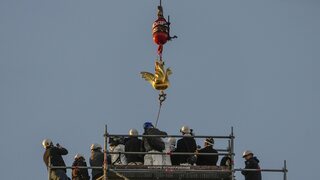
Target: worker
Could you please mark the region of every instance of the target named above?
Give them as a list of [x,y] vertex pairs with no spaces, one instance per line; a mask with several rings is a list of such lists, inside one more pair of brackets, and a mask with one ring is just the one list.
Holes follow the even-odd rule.
[[[196,149],[197,147],[195,139],[192,137],[190,128],[187,126],[182,126],[180,130],[183,136],[183,138],[179,139],[177,142],[177,147],[175,151],[181,153],[181,152],[188,153],[192,153],[196,152]],[[195,163],[196,161],[195,156],[193,155],[177,155],[179,160],[178,161],[179,164],[182,165],[191,165]]]
[[78,168],[79,166],[82,167],[87,167],[87,165],[84,156],[81,154],[76,154],[74,158],[74,161],[72,165],[73,166],[72,171],[72,180],[89,180],[90,178],[89,174],[88,173],[88,169],[82,168]]
[[[232,170],[233,160],[232,162],[231,155],[227,154],[229,155],[226,155],[222,158],[220,162],[220,166],[226,169],[231,170]],[[221,179],[224,180],[230,180],[232,179],[231,176],[228,176],[228,177]]]
[[196,164],[198,165],[215,166],[218,160],[218,155],[201,155],[201,153],[219,153],[213,147],[214,143],[214,139],[210,137],[209,137],[205,139],[204,143],[204,147],[197,151],[199,154],[197,156],[197,160]]
[[241,173],[245,176],[245,180],[261,180],[262,178],[259,164],[259,159],[258,161],[257,157],[253,156],[253,153],[249,150],[247,150],[243,152],[243,157],[245,160],[245,169],[257,169],[257,171],[242,171]]
[[231,155],[226,155],[221,159],[220,164],[220,166],[223,166],[229,168],[227,169],[231,169],[231,167],[233,163],[232,164],[232,160],[230,156]]
[[163,160],[164,164],[162,165],[178,165],[174,162],[171,161],[176,159],[174,159],[175,155],[171,154],[171,152],[174,152],[176,148],[175,145],[176,147],[176,139],[173,137],[171,137],[166,140],[168,141],[165,141],[165,150],[163,152],[167,153],[163,155]]
[[[63,155],[67,155],[68,153],[67,149],[64,148],[58,144],[57,143],[55,147],[50,139],[44,139],[42,142],[42,144],[45,149],[45,151],[43,157],[44,162],[48,169],[50,165],[51,166],[61,166],[65,167],[66,166],[64,161],[62,157]],[[66,174],[66,168],[52,168],[51,171],[50,175],[49,175],[51,180],[68,180],[69,178]]]
[[[165,150],[165,145],[161,137],[144,137],[142,140],[146,152],[157,153],[163,152],[164,148]],[[163,159],[161,154],[146,154],[144,157],[144,165],[163,165]],[[144,130],[144,131],[143,135],[167,135],[167,133],[159,130],[160,129],[155,128],[151,122],[145,122],[143,126]]]
[[[169,150],[170,148],[170,152],[175,153],[176,151],[176,138],[172,137],[168,139],[168,141],[170,145]],[[174,165],[180,165],[179,160],[179,156],[175,154],[171,154],[170,156],[171,164]]]
[[[104,153],[100,150],[102,150],[102,148],[100,144],[95,143],[93,144],[92,144],[90,148],[91,152],[91,154],[89,162],[91,167],[101,167],[101,169],[97,169],[93,168],[92,170],[91,177],[92,175],[92,180],[95,180],[102,176],[103,176],[103,170],[102,170],[104,159]],[[107,158],[108,161],[111,158]]]
[[[130,129],[129,132],[129,138],[126,140],[125,145],[125,152],[144,152],[142,142],[142,140],[137,137],[138,135],[138,131],[135,129]],[[125,154],[127,161],[128,165],[143,165],[144,159],[144,154]]]
[[127,161],[125,155],[122,153],[125,152],[125,147],[123,143],[124,139],[116,136],[117,137],[111,137],[109,140],[109,145],[110,152],[114,153],[118,153],[116,154],[111,154],[111,164],[114,165],[127,165]]

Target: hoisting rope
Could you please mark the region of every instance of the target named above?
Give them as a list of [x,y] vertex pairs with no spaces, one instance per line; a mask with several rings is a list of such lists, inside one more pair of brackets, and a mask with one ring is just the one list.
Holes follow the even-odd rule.
[[[159,107],[156,121],[155,126],[156,128],[159,120],[159,119],[161,111],[162,104],[166,99],[166,97],[167,93],[166,95],[162,89],[159,94],[159,99],[158,97],[159,103]],[[159,60],[162,64],[163,63],[162,56],[163,48],[163,44],[162,44],[158,46],[158,50]],[[159,4],[158,8],[159,12],[161,12],[162,15],[162,0],[159,0]],[[170,24],[170,22],[168,22],[168,27]],[[159,18],[159,13],[158,15]],[[169,30],[169,27],[168,28]]]
[[161,110],[162,104],[165,100],[166,98],[166,93],[165,95],[164,91],[161,91],[160,95],[159,93],[159,99],[158,97],[159,101],[159,108],[156,121],[155,126],[156,128],[157,126]]

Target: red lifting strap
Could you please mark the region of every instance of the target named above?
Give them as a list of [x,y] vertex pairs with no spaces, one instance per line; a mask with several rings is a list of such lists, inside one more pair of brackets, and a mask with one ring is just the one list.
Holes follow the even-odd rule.
[[158,48],[158,54],[161,58],[162,57],[163,47],[163,45],[159,45]]

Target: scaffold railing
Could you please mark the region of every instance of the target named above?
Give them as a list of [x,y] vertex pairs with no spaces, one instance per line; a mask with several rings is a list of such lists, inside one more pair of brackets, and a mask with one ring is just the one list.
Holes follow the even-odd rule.
[[[187,178],[180,178],[183,177],[190,176],[190,179],[198,179],[191,177],[196,177],[194,173],[202,174],[203,179],[211,179],[205,177],[214,177],[208,175],[214,173],[220,178],[217,174],[224,174],[229,177],[225,179],[235,180],[235,172],[240,171],[249,171],[272,172],[279,172],[283,173],[283,180],[287,180],[287,171],[286,160],[284,160],[284,165],[282,169],[250,169],[234,168],[234,138],[233,129],[231,126],[231,132],[229,136],[209,136],[201,135],[189,136],[195,138],[208,138],[208,137],[216,139],[228,139],[228,147],[225,149],[215,149],[219,152],[217,153],[181,152],[108,152],[107,150],[108,138],[113,137],[128,137],[131,135],[125,134],[108,134],[107,125],[105,127],[104,140],[104,161],[103,166],[52,166],[49,157],[48,175],[48,179],[51,180],[51,171],[55,169],[103,169],[103,176],[100,177],[99,180],[108,180],[111,173],[115,174],[118,178],[123,179],[130,179],[125,176],[131,174],[129,173],[134,173],[140,175],[146,175],[146,173],[154,173],[159,176],[158,179],[161,179],[162,176],[171,176],[167,179],[175,179],[176,176],[170,174],[179,174],[179,179],[189,179]],[[211,167],[207,166],[187,166],[181,165],[177,166],[159,165],[108,165],[107,160],[109,154],[147,154],[170,155],[228,155],[231,159],[231,167],[223,167],[215,166]],[[138,135],[134,137],[160,137],[164,138],[171,137],[186,137],[182,135]],[[114,178],[110,177],[110,179],[116,179]],[[164,174],[159,174],[162,172]],[[205,176],[207,172],[207,176]]]

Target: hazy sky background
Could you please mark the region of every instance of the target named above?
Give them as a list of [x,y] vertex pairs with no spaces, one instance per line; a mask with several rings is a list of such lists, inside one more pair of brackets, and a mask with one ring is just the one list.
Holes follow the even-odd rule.
[[[245,167],[241,155],[244,150],[250,149],[259,157],[261,168],[282,168],[283,160],[287,160],[290,180],[317,179],[320,159],[319,131],[320,85],[319,81],[320,35],[320,2],[315,0],[266,0],[262,1],[248,0],[163,0],[164,13],[171,16],[171,33],[179,38],[166,44],[163,55],[167,66],[172,68],[173,74],[170,79],[172,86],[167,91],[167,99],[164,103],[158,127],[170,134],[179,134],[179,128],[185,124],[193,128],[197,135],[229,135],[233,125],[235,135],[235,164],[237,168]],[[157,47],[152,41],[151,26],[156,17],[158,1],[152,0],[50,0],[0,0],[0,159],[1,179],[15,179],[42,180],[47,178],[47,171],[42,159],[44,150],[41,143],[44,138],[49,138],[67,148],[70,153],[64,157],[67,164],[71,164],[76,153],[85,154],[87,161],[90,153],[89,148],[92,143],[103,143],[104,124],[107,124],[111,133],[127,133],[130,128],[135,128],[142,132],[142,124],[146,121],[154,122],[158,111],[157,92],[138,75],[140,71],[153,71]],[[263,180],[282,179],[282,173],[263,173]],[[226,148],[226,142],[217,140],[216,148]],[[244,179],[240,173],[236,173],[236,180]],[[198,144],[203,145],[202,139]]]

